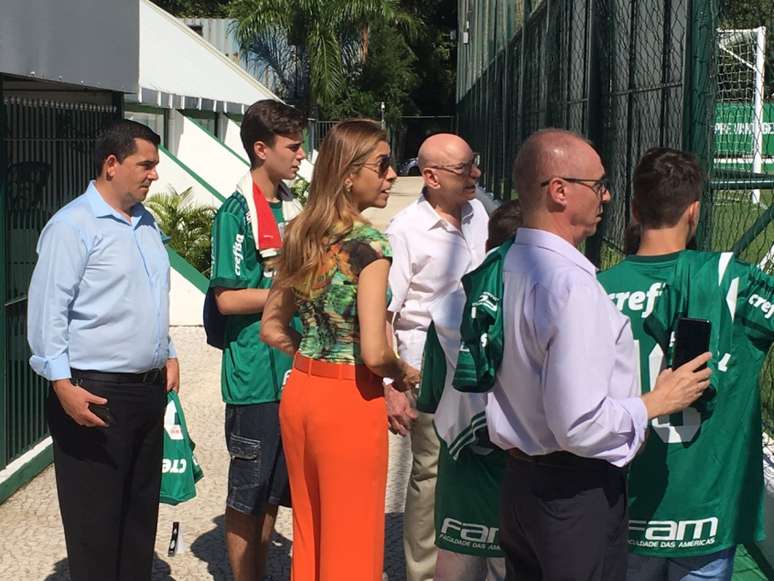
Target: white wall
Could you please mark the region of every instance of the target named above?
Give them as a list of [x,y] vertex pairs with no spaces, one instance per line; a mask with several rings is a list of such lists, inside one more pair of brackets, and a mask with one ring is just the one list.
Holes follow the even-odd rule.
[[194,285],[173,268],[171,271],[170,287],[170,325],[175,326],[202,326],[202,314],[205,295]]
[[[308,182],[311,182],[312,174],[314,166],[308,159],[304,159],[301,163],[298,173],[298,175]],[[316,153],[316,151],[312,153]]]
[[219,138],[231,149],[235,152],[247,162],[247,157],[241,140],[240,131],[240,125],[222,113],[219,120],[219,128],[220,133]]
[[198,204],[211,206],[216,208],[220,206],[221,200],[214,195],[175,160],[163,151],[159,151],[160,161],[157,167],[159,179],[152,184],[149,194],[152,195],[158,193],[169,193],[171,189],[179,193],[191,187],[193,195],[193,200]]
[[232,194],[240,178],[249,170],[249,164],[244,160],[236,156],[214,137],[201,128],[193,121],[187,118],[178,111],[170,110],[169,121],[169,140],[168,147],[169,151],[217,191],[225,198]]

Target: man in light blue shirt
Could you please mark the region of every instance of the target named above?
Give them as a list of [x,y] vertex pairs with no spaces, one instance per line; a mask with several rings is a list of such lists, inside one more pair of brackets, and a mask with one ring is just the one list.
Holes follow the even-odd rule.
[[83,194],[58,211],[42,230],[37,249],[39,257],[30,284],[28,306],[28,339],[32,352],[31,367],[53,384],[47,403],[49,429],[52,436],[58,494],[72,580],[150,580],[159,501],[166,390],[178,389],[179,371],[175,352],[169,337],[169,261],[154,217],[141,205],[157,176],[159,136],[142,124],[122,119],[103,131],[96,144],[97,177]]

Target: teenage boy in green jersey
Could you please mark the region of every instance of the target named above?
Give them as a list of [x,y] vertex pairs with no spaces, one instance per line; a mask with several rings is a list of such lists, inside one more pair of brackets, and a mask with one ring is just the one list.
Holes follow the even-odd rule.
[[598,277],[617,307],[630,317],[634,338],[638,345],[642,392],[648,392],[660,368],[668,364],[669,336],[679,316],[711,320],[712,386],[700,401],[678,414],[653,419],[644,449],[631,465],[629,481],[630,554],[628,580],[731,579],[736,545],[763,539],[763,487],[760,400],[757,377],[774,336],[774,280],[755,267],[738,261],[730,254],[684,250],[697,231],[704,178],[696,159],[690,154],[658,147],[647,152],[634,171],[633,216],[642,227],[638,252]]
[[271,286],[272,274],[265,261],[279,252],[284,224],[300,212],[301,207],[282,181],[294,178],[305,155],[302,147],[304,118],[300,112],[278,101],[264,100],[254,103],[245,113],[241,127],[241,138],[251,165],[250,172],[241,179],[235,192],[222,204],[215,217],[212,229],[212,265],[210,285],[214,292],[218,309],[225,317],[225,338],[221,374],[222,397],[226,405],[226,442],[231,457],[225,518],[226,547],[236,581],[262,579],[268,546],[279,505],[290,506],[288,477],[280,437],[278,410],[281,390],[292,363],[289,357],[259,341],[261,314]]

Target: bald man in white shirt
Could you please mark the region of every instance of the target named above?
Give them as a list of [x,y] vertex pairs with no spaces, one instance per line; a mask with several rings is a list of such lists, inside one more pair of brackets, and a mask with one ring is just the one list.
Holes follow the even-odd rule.
[[[459,288],[462,276],[479,265],[485,256],[488,216],[484,206],[476,198],[476,183],[481,174],[478,165],[478,157],[464,140],[453,134],[438,134],[428,138],[420,147],[418,158],[425,186],[419,199],[396,215],[386,230],[394,253],[388,282],[393,296],[388,309],[392,314],[399,355],[413,366],[420,368],[427,330],[431,322],[428,307],[433,301]],[[387,387],[385,395],[392,430],[402,434],[411,433],[412,468],[408,486],[403,525],[407,575],[407,581],[433,581],[437,551],[435,546],[434,501],[439,443],[432,422],[432,415],[416,412],[414,398]]]
[[619,313],[596,279],[596,268],[575,247],[594,233],[611,196],[602,162],[592,146],[582,137],[563,130],[544,130],[533,135],[524,143],[513,165],[524,221],[503,263],[503,360],[487,404],[487,422],[491,441],[511,454],[501,490],[501,545],[506,555],[508,581],[576,579],[600,581],[619,581],[626,578],[627,540],[626,465],[633,459],[644,439],[647,422],[654,417],[675,413],[693,403],[708,385],[709,369],[694,371],[709,360],[708,352],[675,371],[664,370],[652,391],[642,396],[637,382],[638,364],[629,319]]

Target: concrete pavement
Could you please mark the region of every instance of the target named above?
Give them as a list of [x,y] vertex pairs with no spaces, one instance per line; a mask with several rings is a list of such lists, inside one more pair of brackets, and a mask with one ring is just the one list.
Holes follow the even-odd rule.
[[[153,580],[193,581],[214,579],[220,581],[232,579],[225,552],[223,522],[228,460],[223,431],[224,407],[221,400],[219,384],[220,352],[206,345],[203,330],[199,327],[178,327],[171,330],[181,361],[181,399],[190,432],[197,445],[196,454],[206,476],[197,484],[197,497],[176,507],[162,505],[160,511]],[[53,467],[49,468],[0,506],[0,579],[18,581],[64,581],[69,579],[64,538],[59,516]],[[401,534],[401,528],[406,484],[410,467],[410,449],[406,440],[390,435],[390,464],[385,512],[386,517],[385,568],[389,581],[405,580]],[[291,512],[284,509],[279,512],[267,573],[273,581],[288,581],[292,535]],[[421,187],[421,178],[400,178],[394,187],[388,209],[369,211],[369,220],[382,229],[394,213],[415,199]],[[181,554],[169,557],[167,551],[173,521],[180,521],[183,541],[187,547]]]

